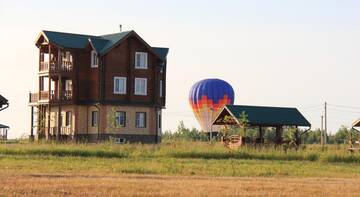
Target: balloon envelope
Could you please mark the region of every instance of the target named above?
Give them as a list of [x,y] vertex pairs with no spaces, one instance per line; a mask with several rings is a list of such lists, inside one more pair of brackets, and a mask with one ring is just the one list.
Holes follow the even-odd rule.
[[210,132],[210,126],[214,117],[224,105],[233,104],[234,102],[234,91],[230,84],[223,80],[219,79],[205,79],[200,81],[193,85],[190,91],[189,97],[189,101],[195,115],[195,116],[199,123],[203,131]]

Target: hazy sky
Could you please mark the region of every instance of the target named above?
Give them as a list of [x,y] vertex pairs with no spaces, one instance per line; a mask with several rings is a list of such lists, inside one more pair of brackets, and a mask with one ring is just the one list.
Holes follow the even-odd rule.
[[118,24],[123,24],[123,30],[134,30],[152,46],[169,47],[167,82],[167,109],[163,111],[164,129],[175,129],[180,120],[184,120],[186,126],[199,127],[188,104],[188,93],[192,84],[201,79],[213,77],[221,78],[229,82],[235,90],[235,104],[282,106],[296,106],[315,127],[319,127],[322,110],[321,105],[326,101],[330,103],[328,116],[329,128],[333,131],[343,124],[348,126],[356,119],[360,117],[360,92],[358,88],[360,77],[360,1],[333,1],[329,0],[275,1],[266,0],[260,1],[251,0],[245,1],[186,1],[155,0],[149,1],[65,1],[13,1],[0,0],[0,93],[10,100],[10,108],[0,113],[0,122],[11,126],[10,137],[18,137],[30,131],[30,110],[28,106],[28,92],[37,90],[38,50],[33,43],[41,29],[98,35],[119,32]]

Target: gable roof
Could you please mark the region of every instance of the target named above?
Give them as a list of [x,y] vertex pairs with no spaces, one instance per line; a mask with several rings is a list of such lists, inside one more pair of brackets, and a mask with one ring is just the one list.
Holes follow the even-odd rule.
[[9,126],[4,125],[0,124],[0,129],[9,129]]
[[85,47],[88,43],[88,39],[91,38],[96,38],[97,36],[88,35],[78,34],[69,33],[50,31],[45,30],[41,32],[43,33],[43,34],[47,39],[48,41],[58,46],[64,47],[65,48],[69,48],[80,49],[85,48]]
[[[138,36],[135,31],[126,31],[118,33],[103,35],[97,36],[91,35],[77,34],[61,32],[49,31],[45,30],[41,32],[39,38],[42,34],[46,38],[48,42],[55,44],[57,46],[65,48],[83,49],[90,43],[96,52],[100,55],[104,55],[110,50],[117,45],[126,38],[134,33],[137,37]],[[161,59],[165,60],[168,52],[168,48],[157,48],[149,47],[150,50]],[[142,42],[147,46],[149,45],[139,37]]]
[[7,105],[8,104],[8,100],[1,95],[0,96],[0,109],[3,105]]
[[360,125],[360,119],[358,119],[352,123],[352,127],[359,127]]
[[169,48],[168,48],[152,47],[152,48],[157,55],[163,60],[165,60],[169,51]]
[[103,35],[96,38],[89,38],[89,40],[92,44],[92,45],[97,52],[98,54],[102,55],[106,54],[109,50],[121,41],[122,41],[122,39],[128,36],[133,31],[124,31],[126,32],[122,32],[113,34]]
[[[220,115],[222,111],[227,110],[230,114],[230,115],[239,119],[242,112],[246,113],[248,117],[249,124],[255,126],[259,125],[270,126],[305,126],[310,127],[311,125],[306,119],[296,108],[278,107],[257,106],[237,105],[226,105],[219,114]],[[214,122],[214,124],[216,121],[219,117],[218,116]]]

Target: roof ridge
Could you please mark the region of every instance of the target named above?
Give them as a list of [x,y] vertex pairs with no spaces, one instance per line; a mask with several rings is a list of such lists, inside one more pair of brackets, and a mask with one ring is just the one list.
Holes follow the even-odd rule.
[[298,109],[295,107],[285,107],[271,106],[262,106],[256,105],[258,106],[252,105],[225,105],[228,106],[232,106],[236,107],[236,106],[251,107],[266,108],[280,108],[284,109],[282,108],[289,109]]
[[63,32],[55,31],[45,30],[41,30],[44,32],[58,33],[63,34],[73,35],[80,36],[92,37],[101,38],[101,36],[89,35],[85,34],[73,33]]
[[116,33],[108,34],[98,36],[101,37],[108,36],[115,35],[123,33],[129,33],[133,31],[134,30],[130,30],[128,31],[124,31]]

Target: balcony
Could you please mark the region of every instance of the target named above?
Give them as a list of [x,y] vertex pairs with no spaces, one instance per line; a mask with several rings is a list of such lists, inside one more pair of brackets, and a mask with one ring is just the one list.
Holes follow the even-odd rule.
[[[72,128],[69,126],[61,126],[60,129],[60,135],[71,135],[72,133]],[[57,136],[56,135],[58,131],[58,127],[50,127],[50,129],[49,134],[53,136]],[[45,131],[47,131],[47,129],[49,128],[45,127]]]
[[[49,95],[49,91],[41,91],[37,93],[29,93],[29,103],[31,104],[35,104],[39,102],[59,102],[59,96],[54,91],[50,91],[50,93]],[[62,96],[62,101],[71,101],[73,97],[73,93],[72,90],[64,90]]]
[[48,62],[40,62],[40,67],[39,69],[40,73],[51,73],[68,72],[72,72],[73,70],[73,61],[63,60],[59,66],[56,61]]

